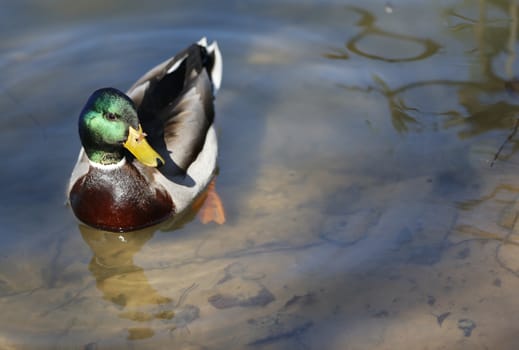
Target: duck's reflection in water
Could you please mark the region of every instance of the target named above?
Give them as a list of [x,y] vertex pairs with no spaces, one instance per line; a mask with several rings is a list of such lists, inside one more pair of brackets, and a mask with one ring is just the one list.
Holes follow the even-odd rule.
[[[154,320],[171,320],[175,314],[171,298],[161,295],[156,289],[151,286],[142,268],[134,264],[134,256],[153,236],[156,228],[148,228],[143,230],[127,233],[115,233],[103,231],[80,225],[79,229],[84,240],[92,250],[93,256],[89,264],[89,269],[96,281],[96,285],[103,295],[103,299],[115,304],[120,311],[117,316],[134,321],[150,323]],[[138,327],[128,329],[128,339],[139,339],[151,337],[155,334],[151,327]]]

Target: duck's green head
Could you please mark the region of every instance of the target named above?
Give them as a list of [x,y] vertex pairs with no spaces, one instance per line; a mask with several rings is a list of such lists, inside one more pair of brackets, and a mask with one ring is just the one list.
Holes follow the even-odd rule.
[[124,148],[128,150],[143,164],[154,167],[165,163],[163,158],[148,144],[139,122],[136,110],[132,100],[122,92],[113,88],[104,88],[96,91],[90,96],[79,117],[79,131],[81,142],[89,159],[93,162],[107,165],[117,163],[124,158]]

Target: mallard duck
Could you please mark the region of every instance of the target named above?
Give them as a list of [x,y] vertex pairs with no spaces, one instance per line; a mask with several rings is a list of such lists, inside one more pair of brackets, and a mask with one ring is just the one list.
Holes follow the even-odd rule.
[[96,228],[111,231],[131,231],[156,224],[178,214],[188,207],[210,184],[215,174],[217,151],[217,140],[214,125],[214,97],[220,86],[222,75],[222,57],[215,41],[210,46],[204,38],[153,68],[138,80],[125,94],[114,88],[103,88],[96,91],[89,98],[79,116],[79,134],[82,145],[78,158],[69,181],[68,192],[69,203],[76,217],[83,223]]

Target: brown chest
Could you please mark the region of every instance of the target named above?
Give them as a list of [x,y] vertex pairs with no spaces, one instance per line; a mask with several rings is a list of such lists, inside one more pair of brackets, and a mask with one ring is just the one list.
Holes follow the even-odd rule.
[[105,170],[91,167],[88,173],[79,179],[74,185],[70,193],[70,203],[77,218],[87,225],[97,228],[112,231],[129,231],[153,225],[170,217],[175,211],[174,205],[168,193],[163,189],[150,186],[147,179],[142,175],[130,164],[126,164],[120,168],[111,170]]

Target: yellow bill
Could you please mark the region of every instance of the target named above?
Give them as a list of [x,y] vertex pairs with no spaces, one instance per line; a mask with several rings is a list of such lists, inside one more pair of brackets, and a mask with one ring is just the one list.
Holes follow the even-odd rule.
[[160,163],[165,164],[164,160],[148,143],[145,137],[146,135],[143,131],[141,126],[139,123],[139,129],[137,130],[130,126],[129,129],[129,133],[127,141],[122,145],[127,149],[136,157],[138,161],[147,166],[156,167],[160,165]]

